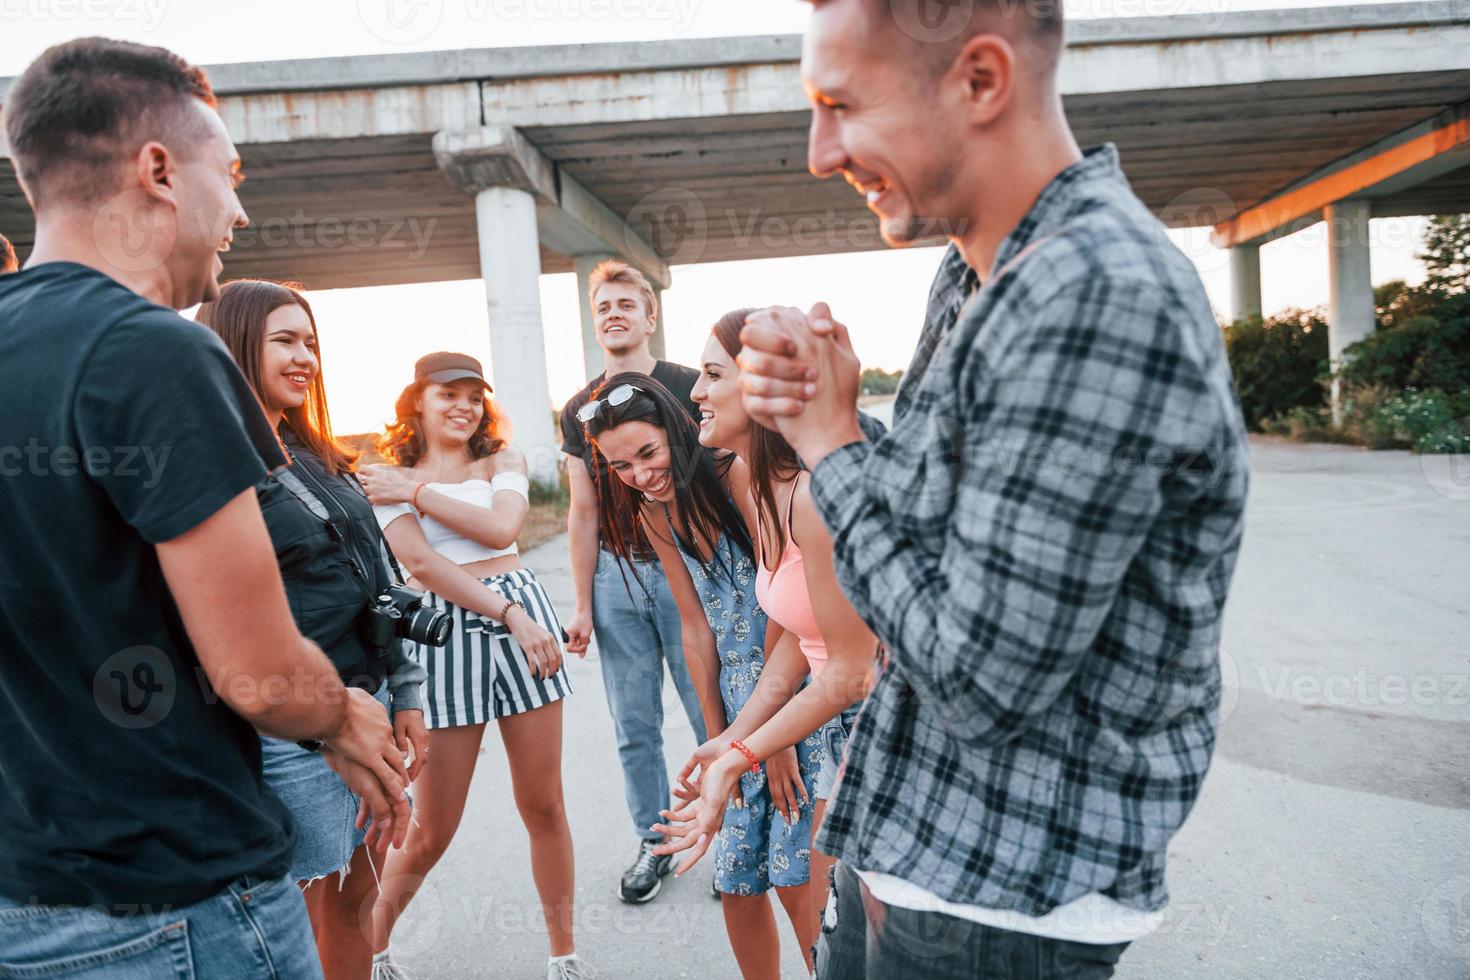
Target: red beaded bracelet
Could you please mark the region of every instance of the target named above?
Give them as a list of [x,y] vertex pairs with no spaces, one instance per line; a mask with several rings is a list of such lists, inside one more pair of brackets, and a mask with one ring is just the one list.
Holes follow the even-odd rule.
[[746,746],[739,740],[731,740],[730,747],[737,750],[743,754],[750,762],[750,772],[758,774],[760,771],[760,761],[753,751]]
[[417,497],[426,487],[425,483],[420,482],[411,496],[410,503],[413,508],[421,515],[425,512],[417,505]]

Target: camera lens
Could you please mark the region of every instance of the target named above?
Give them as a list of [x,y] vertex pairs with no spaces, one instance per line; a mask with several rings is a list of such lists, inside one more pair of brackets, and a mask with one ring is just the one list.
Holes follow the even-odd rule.
[[449,613],[422,606],[410,610],[400,623],[400,635],[416,643],[438,647],[443,646],[447,643],[452,627],[452,619]]

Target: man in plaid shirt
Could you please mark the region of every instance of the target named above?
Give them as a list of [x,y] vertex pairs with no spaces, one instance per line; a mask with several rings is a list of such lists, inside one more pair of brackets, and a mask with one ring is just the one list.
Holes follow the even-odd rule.
[[1127,943],[1153,930],[1166,903],[1165,850],[1196,800],[1214,744],[1220,688],[1218,653],[1221,615],[1240,540],[1247,481],[1245,437],[1219,330],[1195,269],[1130,190],[1111,145],[1082,154],[1071,137],[1054,83],[1062,43],[1059,13],[1038,5],[960,5],[970,18],[945,38],[922,37],[927,21],[905,19],[923,0],[825,0],[815,5],[802,65],[814,109],[808,164],[818,176],[840,172],[866,195],[890,244],[904,244],[942,224],[954,240],[938,271],[919,348],[899,392],[891,433],[866,442],[854,414],[859,368],[843,327],[821,303],[808,314],[778,307],[750,318],[741,361],[748,410],[781,430],[813,469],[813,493],[834,538],[843,589],[886,646],[885,668],[856,726],[818,847],[841,858],[819,963],[821,977],[1108,977]]

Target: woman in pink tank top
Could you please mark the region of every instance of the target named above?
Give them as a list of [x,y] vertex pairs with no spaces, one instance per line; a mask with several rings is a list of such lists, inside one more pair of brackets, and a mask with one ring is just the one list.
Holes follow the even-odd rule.
[[[749,497],[739,502],[753,512],[758,563],[755,595],[768,618],[766,666],[750,699],[729,727],[697,750],[680,775],[685,787],[697,768],[701,799],[696,802],[691,791],[675,792],[691,804],[674,817],[693,821],[680,844],[690,846],[719,819],[712,799],[750,765],[750,757],[731,745],[736,740],[762,760],[802,740],[819,736],[826,754],[814,792],[812,832],[814,842],[839,770],[842,749],[860,703],[870,685],[879,643],[840,590],[834,565],[831,539],[810,495],[808,477],[793,449],[780,435],[756,424],[744,410],[739,384],[740,331],[752,309],[730,312],[716,324],[702,355],[701,375],[690,396],[702,409],[699,440],[705,446],[731,450],[747,465]],[[826,898],[828,874],[833,859],[820,853],[814,843],[811,860],[811,914],[819,917]]]

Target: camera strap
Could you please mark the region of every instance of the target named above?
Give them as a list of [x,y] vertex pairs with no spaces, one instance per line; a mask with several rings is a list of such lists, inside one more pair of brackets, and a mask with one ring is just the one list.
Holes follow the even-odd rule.
[[[336,526],[328,509],[312,490],[288,467],[273,475],[274,479],[289,491],[310,513],[329,527],[335,530]],[[379,558],[388,574],[388,579],[402,585],[406,580],[380,532],[378,536]],[[352,483],[366,499],[366,494],[354,475],[349,474]],[[375,591],[367,582],[369,593],[375,593],[369,596],[370,600],[376,598]]]

